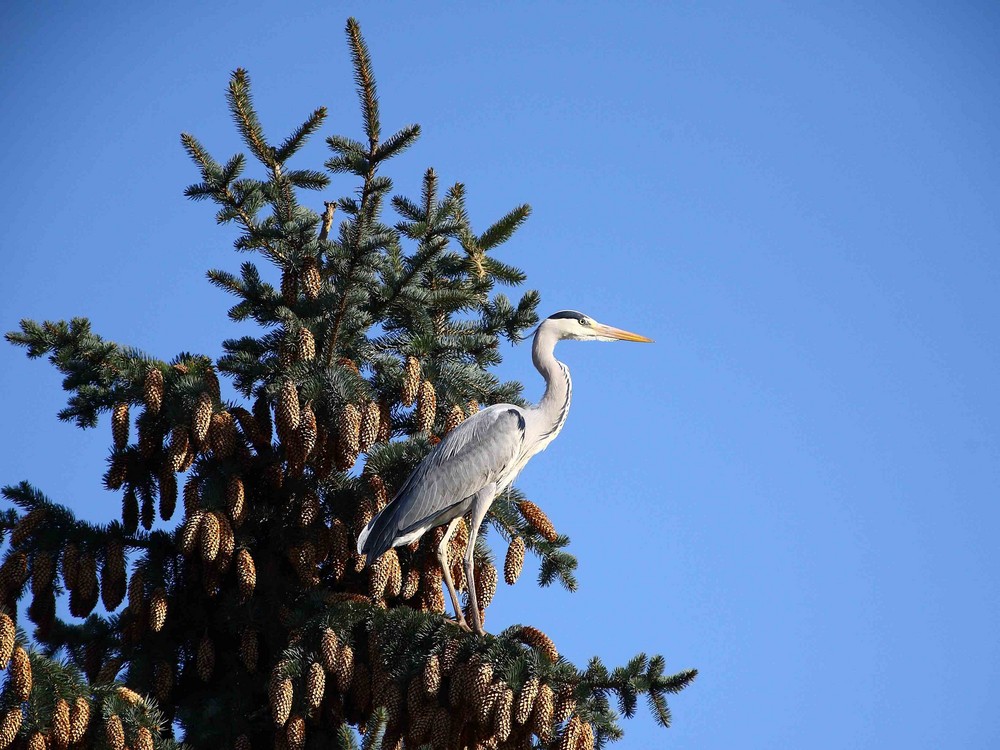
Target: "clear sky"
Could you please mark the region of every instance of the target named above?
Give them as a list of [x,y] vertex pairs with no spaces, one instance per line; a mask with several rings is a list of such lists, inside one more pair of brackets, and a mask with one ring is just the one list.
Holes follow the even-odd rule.
[[[500,585],[486,628],[522,621],[540,625],[577,664],[595,653],[618,664],[640,650],[665,654],[669,668],[699,668],[695,684],[672,700],[674,728],[657,729],[644,707],[627,727],[623,748],[1000,748],[1000,495],[1000,261],[1000,7],[994,3],[259,3],[6,3],[0,24],[0,200],[3,211],[0,327],[10,331],[20,318],[88,316],[100,334],[167,359],[183,350],[219,355],[221,340],[242,332],[223,315],[231,300],[207,284],[205,269],[238,267],[231,229],[214,227],[212,208],[184,200],[182,190],[198,176],[179,146],[179,132],[192,131],[220,159],[240,148],[223,99],[229,71],[248,67],[266,131],[277,140],[320,104],[331,110],[324,133],[361,133],[342,26],[357,15],[373,53],[386,132],[419,121],[425,136],[389,170],[399,192],[413,195],[424,167],[468,185],[473,219],[480,228],[522,201],[534,206],[533,217],[500,256],[526,269],[546,313],[568,307],[657,339],[655,346],[564,343],[557,352],[573,371],[575,401],[565,432],[521,474],[519,485],[569,535],[580,561],[578,594],[536,589],[529,574],[514,589]],[[55,370],[9,346],[1,347],[0,483],[28,480],[91,519],[116,515],[120,499],[100,487],[110,428],[84,433],[54,418],[64,399]],[[531,399],[541,392],[526,346],[508,349],[501,375],[523,379]],[[327,155],[319,137],[295,164],[318,168]],[[314,206],[351,188],[339,177]]]

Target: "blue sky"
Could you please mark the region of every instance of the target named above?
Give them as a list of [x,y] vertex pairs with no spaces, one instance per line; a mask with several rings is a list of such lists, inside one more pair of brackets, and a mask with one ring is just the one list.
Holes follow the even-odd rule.
[[[669,668],[699,668],[697,683],[671,701],[675,726],[664,732],[641,709],[619,747],[728,748],[989,748],[1000,744],[1000,580],[998,574],[1000,189],[1000,8],[988,3],[504,3],[296,3],[246,3],[7,4],[0,27],[0,200],[6,212],[0,323],[88,316],[100,334],[167,359],[183,350],[219,355],[221,340],[241,332],[223,316],[230,301],[205,281],[207,267],[237,268],[230,229],[214,227],[211,208],[185,201],[181,191],[198,176],[179,146],[179,132],[192,131],[219,158],[240,148],[222,98],[230,70],[248,67],[266,131],[277,140],[320,104],[331,110],[323,134],[361,132],[342,29],[347,15],[358,16],[374,57],[385,132],[419,121],[424,137],[389,170],[399,192],[412,195],[426,166],[468,186],[473,220],[482,227],[521,201],[533,205],[533,216],[500,257],[525,269],[547,312],[569,307],[657,339],[655,346],[563,344],[556,353],[573,369],[575,403],[563,435],[524,471],[518,484],[573,540],[580,562],[578,594],[536,589],[529,577],[497,594],[486,628],[522,621],[540,625],[579,664],[594,653],[618,664],[640,650],[665,654]],[[87,434],[54,419],[63,399],[57,373],[8,346],[0,349],[0,392],[5,393],[0,482],[28,480],[88,518],[106,519],[118,512],[119,499],[100,487],[109,426]],[[532,399],[541,393],[526,347],[510,348],[501,375],[523,379]],[[327,155],[318,137],[296,164],[316,168]],[[317,203],[351,189],[339,180]]]

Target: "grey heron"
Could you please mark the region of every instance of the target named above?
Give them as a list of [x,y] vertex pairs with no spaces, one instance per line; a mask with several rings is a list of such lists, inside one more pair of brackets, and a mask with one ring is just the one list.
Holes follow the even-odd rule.
[[[484,408],[453,429],[437,444],[414,470],[390,502],[367,524],[358,537],[357,550],[371,563],[389,549],[414,542],[430,530],[448,524],[436,553],[459,627],[484,635],[474,584],[474,551],[478,531],[495,497],[511,483],[532,456],[545,449],[562,429],[568,415],[572,388],[568,367],[554,357],[554,347],[560,340],[652,342],[648,338],[600,323],[577,311],[559,311],[540,323],[533,336],[532,359],[547,385],[538,405],[526,408],[510,404],[497,404]],[[470,514],[468,546],[463,561],[473,625],[470,629],[460,606],[447,559],[448,544],[459,520]]]

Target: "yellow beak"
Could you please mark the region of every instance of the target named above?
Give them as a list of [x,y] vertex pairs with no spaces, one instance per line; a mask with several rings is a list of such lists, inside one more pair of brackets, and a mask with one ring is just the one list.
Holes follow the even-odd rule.
[[595,331],[605,336],[619,340],[636,342],[653,343],[653,340],[644,336],[595,322],[594,327]]

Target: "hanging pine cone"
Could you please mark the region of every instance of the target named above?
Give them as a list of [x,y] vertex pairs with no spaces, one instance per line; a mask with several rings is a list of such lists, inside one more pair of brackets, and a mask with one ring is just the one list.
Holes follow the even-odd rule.
[[117,455],[112,457],[110,466],[104,477],[105,486],[110,490],[119,490],[126,480],[128,467],[123,456]]
[[[556,746],[556,750],[575,750],[580,730],[580,721],[578,717],[574,715],[566,724],[563,728]],[[556,723],[562,723],[557,718]]]
[[125,746],[125,737],[124,728],[120,718],[117,714],[112,714],[106,721],[105,728],[106,739],[111,750],[124,750]]
[[62,698],[58,698],[53,709],[52,720],[52,738],[58,747],[67,747],[69,743],[71,726],[70,721],[70,708],[68,702]]
[[208,682],[211,678],[214,671],[215,663],[215,652],[214,643],[207,633],[202,638],[197,649],[196,664],[198,676],[204,682]]
[[177,480],[175,474],[164,466],[159,476],[159,510],[161,519],[167,521],[171,518],[176,508],[177,498]]
[[298,361],[310,361],[314,359],[316,355],[316,346],[315,339],[311,331],[307,328],[303,326],[298,329],[296,336],[296,357]]
[[520,725],[524,725],[530,717],[537,697],[540,685],[539,680],[534,677],[530,677],[524,684],[519,693],[515,704],[513,717],[515,722]]
[[580,720],[580,730],[577,739],[575,750],[594,750],[595,746],[595,739],[593,727],[588,721]]
[[140,512],[140,520],[141,524],[146,531],[151,530],[155,517],[154,496],[146,489],[142,495],[142,502]]
[[320,501],[319,496],[315,490],[307,489],[302,496],[299,512],[298,525],[303,528],[308,527],[320,519],[321,513]]
[[552,689],[546,684],[540,684],[538,693],[528,725],[529,730],[543,742],[547,742],[551,734],[554,705],[554,699]]
[[516,636],[522,642],[543,654],[549,661],[554,662],[558,660],[558,652],[553,642],[545,633],[538,629],[530,626],[522,626]]
[[338,651],[337,656],[332,674],[338,691],[345,692],[350,686],[354,675],[355,667],[355,663],[354,652],[350,645],[345,643]]
[[29,576],[27,556],[22,550],[9,555],[0,568],[0,594],[18,597]]
[[316,446],[318,430],[316,417],[311,407],[311,403],[307,403],[301,410],[300,421],[297,431],[298,440],[297,441],[299,449],[301,452],[301,462],[304,464],[314,452]]
[[258,636],[257,631],[251,628],[244,628],[241,634],[240,641],[240,658],[248,672],[253,673],[257,670],[259,652],[258,645]]
[[430,433],[433,429],[436,411],[436,397],[433,384],[428,380],[424,380],[420,387],[419,391],[416,415],[416,429],[422,433]]
[[470,399],[467,403],[465,410],[467,417],[470,417],[475,414],[480,410],[480,406],[478,401],[474,399]]
[[155,415],[159,412],[162,402],[164,391],[164,377],[162,372],[156,368],[152,368],[147,372],[144,382],[143,398],[148,412]]
[[492,728],[493,736],[496,737],[499,743],[503,743],[509,738],[512,728],[512,722],[513,702],[514,696],[513,692],[509,687],[503,686],[495,704],[494,711]]
[[497,571],[494,565],[488,561],[482,561],[477,567],[475,578],[475,585],[478,603],[482,617],[486,609],[492,601],[496,591],[498,579]]
[[288,750],[300,750],[304,747],[306,734],[306,727],[304,719],[301,715],[295,715],[290,717],[286,726],[286,739]]
[[235,452],[238,440],[238,435],[233,417],[228,411],[222,411],[212,415],[210,423],[209,436],[209,442],[214,453],[221,458],[230,458]]
[[310,256],[303,261],[301,272],[301,279],[304,293],[307,298],[311,300],[316,300],[320,293],[322,281],[317,258]]
[[160,660],[154,666],[154,681],[153,679],[154,692],[158,701],[165,705],[169,701],[174,681],[173,668],[171,664],[164,660]]
[[293,306],[297,298],[298,284],[297,274],[292,269],[283,269],[281,277],[280,288],[283,303],[288,307]]
[[117,540],[110,540],[105,551],[105,561],[101,571],[101,600],[106,610],[111,613],[121,604],[126,592],[127,578],[125,554],[124,548],[121,542]]
[[286,379],[282,384],[277,403],[275,414],[278,435],[282,443],[288,444],[292,440],[299,425],[300,417],[300,409],[297,389],[292,381]]
[[183,490],[183,500],[185,515],[189,517],[193,512],[201,507],[200,486],[199,488],[200,478],[192,474],[188,477]]
[[357,407],[353,404],[345,404],[337,414],[337,443],[336,468],[341,471],[345,471],[351,468],[357,459],[359,452],[359,443],[361,416]]
[[168,610],[168,602],[165,590],[161,587],[157,587],[153,592],[150,599],[149,612],[149,618],[150,630],[155,633],[160,632],[164,625]]
[[421,369],[419,360],[415,357],[411,356],[407,358],[404,369],[401,399],[405,406],[410,406],[414,403],[421,385]]
[[563,684],[559,689],[555,699],[555,705],[553,713],[553,721],[557,724],[561,724],[574,715],[576,708],[576,701],[573,686],[568,684]]
[[522,515],[529,524],[533,527],[548,541],[552,542],[556,541],[558,535],[552,523],[541,509],[533,503],[527,500],[522,500],[519,504],[519,508]]
[[115,451],[122,451],[127,447],[129,439],[129,429],[130,425],[129,414],[129,404],[126,402],[120,402],[115,404],[112,410],[111,424],[112,428],[113,443]]
[[273,721],[276,726],[282,727],[287,723],[291,711],[293,699],[293,685],[291,679],[285,678],[276,680],[272,678],[272,682],[269,693],[269,698]]
[[511,539],[506,555],[504,567],[504,576],[505,582],[509,585],[514,585],[519,577],[522,571],[525,558],[525,543],[523,537],[516,536]]
[[218,555],[221,538],[220,533],[220,526],[218,517],[213,513],[208,513],[204,515],[201,523],[200,542],[201,557],[206,562],[213,562]]
[[170,471],[175,472],[180,471],[186,459],[189,448],[189,433],[186,425],[176,425],[172,428],[167,455],[166,464]]
[[220,530],[220,539],[219,552],[215,562],[220,574],[224,574],[228,569],[233,557],[235,549],[235,537],[228,519],[223,514],[217,514]]
[[33,681],[31,665],[27,652],[20,646],[15,646],[12,655],[8,688],[17,701],[26,701],[30,695]]
[[27,750],[48,750],[48,744],[47,735],[40,731],[36,731],[28,738]]
[[31,588],[32,594],[37,595],[45,591],[51,587],[54,581],[55,571],[55,564],[51,554],[43,550],[39,550],[32,556],[31,573]]
[[379,429],[377,435],[376,441],[380,443],[388,442],[391,436],[391,406],[387,401],[383,400],[379,402]]
[[22,708],[19,704],[8,709],[0,720],[0,750],[7,748],[13,743],[17,735],[20,730],[23,718]]
[[306,703],[309,708],[313,710],[317,709],[322,702],[325,690],[325,672],[323,666],[318,662],[313,662],[308,669],[306,683]]
[[70,723],[69,744],[75,744],[81,741],[86,733],[89,726],[91,708],[87,699],[83,697],[76,697],[70,713]]
[[245,488],[241,477],[234,475],[228,479],[226,490],[226,495],[227,511],[234,527],[238,528],[243,522],[245,518]]
[[151,732],[147,727],[140,726],[136,732],[135,750],[154,750],[154,745]]
[[359,435],[359,450],[366,453],[378,440],[380,425],[380,409],[378,404],[372,401],[367,401],[361,408],[361,421]]
[[400,598],[406,600],[412,599],[418,592],[421,578],[419,569],[411,566],[407,571],[402,583],[400,594]]
[[250,598],[253,594],[256,584],[256,568],[252,557],[249,551],[245,549],[241,549],[237,554],[237,575],[241,597],[244,601]]
[[422,673],[422,684],[426,693],[431,696],[436,696],[440,690],[441,674],[439,658],[437,654],[432,654],[428,659]]
[[16,638],[16,627],[11,617],[6,612],[0,612],[0,669],[6,669],[11,658],[15,644]]
[[194,552],[201,535],[201,528],[207,514],[203,511],[196,509],[189,512],[185,521],[178,533],[178,547],[185,557],[190,557]]
[[260,431],[259,437],[264,447],[270,445],[273,427],[271,416],[271,412],[270,403],[264,395],[260,395],[255,400],[252,409],[253,416],[257,427]]
[[465,419],[465,415],[461,407],[457,405],[453,405],[447,415],[444,427],[444,434],[447,434],[457,427]]
[[134,534],[138,527],[139,521],[139,503],[135,488],[130,485],[122,496],[122,523],[124,532],[129,535]]
[[320,651],[324,667],[327,672],[334,673],[337,667],[337,662],[340,648],[340,644],[337,634],[331,629],[327,628],[322,632],[320,643]]

